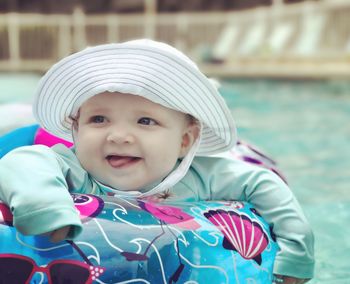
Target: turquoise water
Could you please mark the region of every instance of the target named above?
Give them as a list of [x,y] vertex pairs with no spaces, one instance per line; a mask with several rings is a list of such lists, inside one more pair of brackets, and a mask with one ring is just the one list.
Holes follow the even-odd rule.
[[0,104],[11,103],[31,103],[33,95],[40,76],[35,74],[8,74],[0,73]]
[[[350,255],[350,186],[350,150],[348,145],[350,138],[350,128],[347,124],[350,120],[350,82],[340,81],[278,81],[256,80],[227,80],[222,83],[222,92],[232,110],[238,126],[240,137],[256,145],[276,159],[289,181],[290,185],[300,202],[314,230],[316,239],[316,276],[309,284],[323,283],[328,284],[346,284],[350,283],[349,259]],[[30,102],[38,80],[40,76],[29,74],[0,74],[0,105],[12,102]],[[4,130],[0,122],[0,134]]]
[[349,145],[350,137],[350,82],[338,81],[277,81],[255,80],[231,80],[223,82],[222,91],[232,110],[238,126],[240,137],[252,142],[275,158],[288,179],[290,185],[301,204],[314,230],[316,241],[316,278],[309,283],[346,284],[350,283],[350,228],[349,224],[350,216],[350,149]]

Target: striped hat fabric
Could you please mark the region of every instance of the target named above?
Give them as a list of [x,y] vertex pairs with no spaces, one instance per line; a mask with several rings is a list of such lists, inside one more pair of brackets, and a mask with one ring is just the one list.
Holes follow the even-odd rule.
[[83,103],[93,96],[103,92],[117,92],[138,95],[166,107],[189,114],[199,120],[202,126],[201,137],[196,153],[199,156],[205,156],[222,152],[232,148],[236,143],[236,127],[229,109],[215,86],[198,68],[194,62],[181,52],[167,44],[146,39],[142,39],[120,43],[100,45],[82,50],[63,59],[51,67],[45,75],[40,80],[33,106],[34,115],[42,127],[53,134],[68,141],[72,141],[71,117],[75,115]]

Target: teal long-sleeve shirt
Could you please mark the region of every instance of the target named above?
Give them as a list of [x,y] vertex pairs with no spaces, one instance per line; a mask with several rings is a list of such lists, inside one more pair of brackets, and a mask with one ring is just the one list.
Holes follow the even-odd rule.
[[[287,275],[299,278],[312,278],[314,269],[313,234],[298,202],[289,188],[279,177],[270,171],[241,161],[222,157],[196,157],[184,178],[170,189],[168,201],[238,200],[250,202],[273,228],[280,249],[275,259],[274,270],[275,274]],[[107,195],[108,189],[93,179],[81,166],[73,150],[69,149],[62,145],[57,145],[52,148],[39,145],[18,148],[4,156],[0,161],[0,199],[9,205],[13,214],[15,227],[24,234],[34,235],[49,232],[68,225],[72,228],[68,237],[74,239],[82,230],[82,226],[79,216],[69,193],[87,193],[99,195]]]

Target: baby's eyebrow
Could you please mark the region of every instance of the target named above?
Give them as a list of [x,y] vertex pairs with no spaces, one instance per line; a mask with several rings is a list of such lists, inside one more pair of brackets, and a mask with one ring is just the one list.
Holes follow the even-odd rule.
[[108,109],[103,107],[97,107],[91,106],[93,107],[83,108],[83,112],[89,114],[103,114],[108,112]]

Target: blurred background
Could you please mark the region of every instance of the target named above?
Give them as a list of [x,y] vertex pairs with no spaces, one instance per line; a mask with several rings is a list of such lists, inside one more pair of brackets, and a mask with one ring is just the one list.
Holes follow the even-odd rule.
[[315,278],[309,283],[340,284],[349,284],[350,228],[350,151],[349,147],[350,135],[350,67],[350,0],[188,0],[184,1],[176,0],[0,0],[0,135],[18,126],[34,122],[30,106],[39,79],[49,67],[60,59],[87,46],[111,42],[119,42],[137,38],[150,38],[170,43],[190,56],[208,76],[217,78],[221,84],[221,92],[230,107],[237,122],[240,138],[254,144],[276,160],[301,204],[315,232],[316,242],[316,267]]
[[192,57],[208,75],[226,76],[302,77],[316,78],[328,76],[350,76],[350,0],[326,0],[312,1],[290,0],[192,0],[185,1],[169,0],[93,0],[86,1],[72,0],[0,0],[0,71],[44,71],[53,63],[64,56],[88,46],[108,42],[118,42],[141,37],[153,38],[170,43]]

